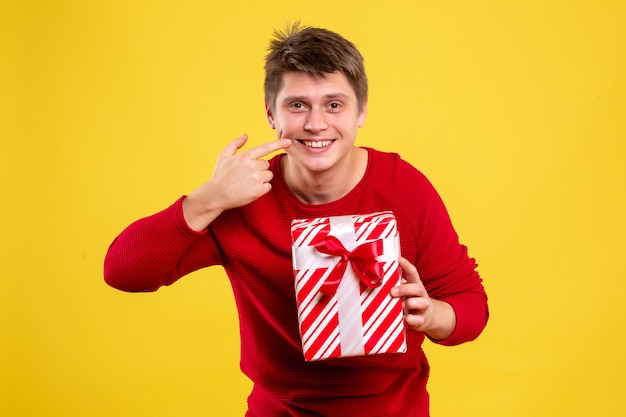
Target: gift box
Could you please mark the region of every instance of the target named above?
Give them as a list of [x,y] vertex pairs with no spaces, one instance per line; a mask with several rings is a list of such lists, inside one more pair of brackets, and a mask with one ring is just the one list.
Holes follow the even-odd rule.
[[390,289],[401,282],[401,274],[398,261],[400,248],[396,220],[392,212],[387,211],[364,215],[353,215],[293,220],[291,226],[292,254],[299,325],[305,361],[313,361],[332,358],[406,352],[406,340],[401,299],[390,297]]

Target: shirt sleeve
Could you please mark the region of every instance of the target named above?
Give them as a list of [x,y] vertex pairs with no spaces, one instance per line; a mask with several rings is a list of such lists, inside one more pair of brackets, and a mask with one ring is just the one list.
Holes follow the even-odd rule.
[[456,325],[451,335],[443,340],[432,340],[436,343],[448,346],[456,345],[476,339],[486,326],[489,315],[489,309],[487,303],[487,296],[477,269],[478,265],[475,260],[468,255],[467,247],[461,243],[441,199],[437,196],[433,200],[429,218],[425,226],[423,254],[418,270],[420,266],[427,278],[424,284],[430,297],[449,303],[452,307],[456,315]]
[[134,222],[121,232],[110,245],[104,260],[104,279],[107,284],[119,290],[131,292],[143,292],[154,291],[164,285],[169,285],[188,273],[209,265],[220,263],[219,252],[207,231],[195,232],[187,224],[183,216],[182,201],[187,197],[183,196],[173,204],[162,211]]
[[416,214],[416,239],[417,253],[416,266],[429,296],[435,299],[448,302],[454,309],[456,316],[456,325],[452,334],[444,340],[432,340],[436,343],[444,345],[456,345],[473,340],[480,334],[487,324],[489,313],[486,293],[474,259],[469,256],[467,247],[461,244],[442,199],[430,182],[420,174],[421,179],[419,200],[411,203],[420,208]]

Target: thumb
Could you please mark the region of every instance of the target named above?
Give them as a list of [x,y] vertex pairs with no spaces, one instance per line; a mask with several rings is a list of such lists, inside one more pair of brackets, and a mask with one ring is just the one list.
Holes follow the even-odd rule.
[[239,149],[243,147],[247,141],[249,139],[248,138],[247,134],[243,134],[243,135],[236,139],[232,141],[226,146],[222,152],[222,154],[227,155],[235,155]]
[[420,283],[421,281],[419,274],[415,266],[409,262],[406,258],[400,257],[399,260],[400,267],[401,267],[403,272],[403,276],[406,281],[410,283]]

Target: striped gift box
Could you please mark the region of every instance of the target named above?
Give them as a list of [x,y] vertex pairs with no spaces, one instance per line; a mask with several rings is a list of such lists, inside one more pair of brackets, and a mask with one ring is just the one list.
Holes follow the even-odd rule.
[[406,341],[401,300],[390,296],[389,292],[392,287],[399,284],[401,277],[398,261],[399,253],[399,240],[395,217],[391,211],[367,214],[293,220],[291,226],[293,265],[300,332],[305,361],[311,361],[341,357],[406,352]]

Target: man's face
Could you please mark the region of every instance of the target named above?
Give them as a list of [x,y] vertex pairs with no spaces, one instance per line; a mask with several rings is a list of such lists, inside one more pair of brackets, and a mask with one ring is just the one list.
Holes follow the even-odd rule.
[[288,72],[283,75],[282,86],[277,95],[273,111],[266,103],[267,118],[272,128],[276,130],[278,137],[292,139],[293,143],[286,151],[292,163],[311,172],[323,171],[340,166],[354,146],[358,130],[365,122],[367,111],[366,103],[359,109],[355,92],[343,73],[331,73],[322,78],[299,72]]

